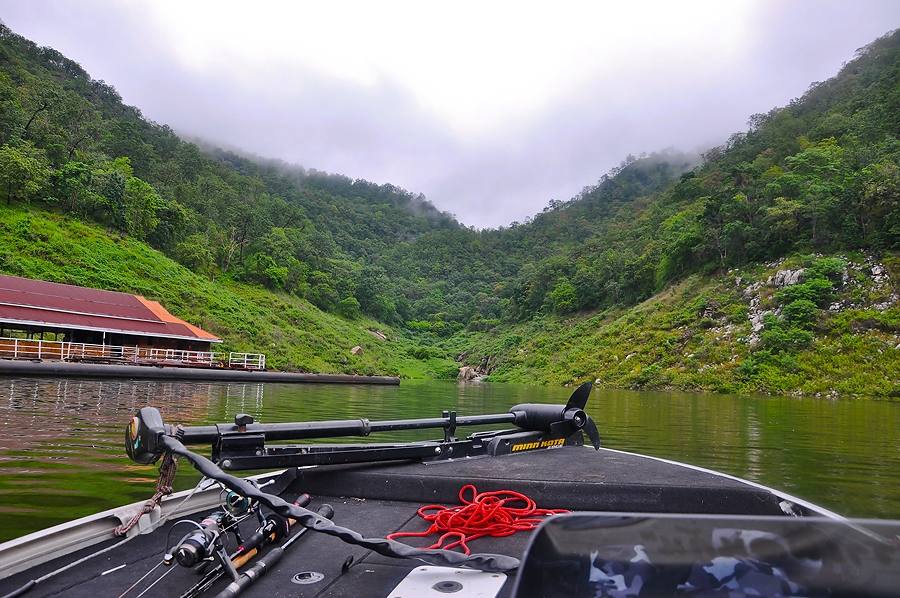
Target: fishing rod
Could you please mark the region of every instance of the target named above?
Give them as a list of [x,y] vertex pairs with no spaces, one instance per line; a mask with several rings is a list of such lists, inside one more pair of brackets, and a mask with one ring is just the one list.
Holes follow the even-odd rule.
[[[239,470],[415,459],[433,460],[501,454],[580,443],[578,432],[585,432],[596,449],[600,447],[600,436],[596,425],[584,410],[591,391],[591,382],[577,388],[565,405],[525,403],[514,406],[506,413],[484,415],[460,416],[454,411],[444,411],[439,418],[374,421],[366,419],[257,424],[251,415],[238,414],[233,423],[201,426],[175,426],[165,423],[157,409],[148,406],[139,410],[126,430],[126,451],[132,460],[145,464],[154,463],[165,452],[162,437],[172,437],[184,445],[212,443],[212,458],[223,470]],[[267,441],[303,440],[353,436],[367,436],[377,432],[442,428],[445,437],[438,441],[394,443],[285,445],[266,446]],[[456,430],[461,427],[489,425],[513,425],[516,429],[475,433],[464,439],[456,438]]]
[[[123,598],[136,588],[159,567],[165,565],[167,569],[139,593],[138,597],[143,596],[178,567],[171,566],[176,563],[182,568],[191,568],[207,577],[216,579],[227,573],[234,579],[239,578],[236,569],[242,563],[235,560],[246,552],[256,551],[263,542],[286,536],[289,528],[288,522],[275,513],[265,516],[258,502],[229,490],[224,490],[220,498],[220,507],[206,515],[198,522],[192,519],[183,519],[174,523],[167,534],[165,543],[166,549],[161,560],[118,596]],[[244,541],[239,527],[241,523],[255,515],[259,518],[259,526],[254,534]],[[173,544],[169,542],[173,530],[180,525],[190,525],[195,527]],[[225,549],[224,538],[230,531],[239,545],[234,553],[228,554]],[[294,503],[302,507],[310,503],[311,497],[304,493]],[[271,480],[264,484],[251,483],[257,491],[275,481]],[[207,570],[214,564],[212,571]]]
[[[241,574],[239,578],[233,582],[218,594],[215,598],[235,598],[264,575],[280,561],[287,549],[308,532],[310,528],[303,528],[298,531],[280,546],[273,549],[264,556],[257,560],[251,568]],[[334,514],[333,506],[324,503],[316,512],[316,514],[330,520]]]
[[[190,519],[185,519],[175,522],[166,538],[166,549],[162,559],[117,597],[123,598],[138,586],[158,568],[164,565],[168,568],[135,597],[140,598],[176,569],[175,563],[182,567],[189,568],[196,567],[197,571],[202,571],[204,565],[217,559],[220,563],[217,568],[230,572],[235,580],[238,576],[228,554],[225,551],[222,539],[226,532],[233,530],[244,520],[252,516],[252,512],[236,518],[223,510],[217,510],[204,517],[199,523]],[[169,538],[173,529],[180,524],[190,524],[197,528],[182,536],[174,545],[170,545]],[[237,538],[240,532],[235,532]]]
[[[272,543],[288,535],[291,526],[295,523],[294,519],[284,520],[274,512],[271,517],[252,534],[247,540],[242,542],[233,553],[229,555],[232,564],[235,569],[240,569],[251,559],[258,554],[260,549],[263,545]],[[182,594],[180,598],[194,598],[202,594],[226,573],[225,567],[220,563],[210,570],[206,571],[202,579]],[[309,494],[303,493],[294,501],[294,505],[304,507],[310,503],[311,499]]]

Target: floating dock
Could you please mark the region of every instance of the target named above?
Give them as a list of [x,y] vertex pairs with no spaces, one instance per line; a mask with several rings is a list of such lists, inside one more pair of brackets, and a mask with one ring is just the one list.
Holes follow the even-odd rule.
[[400,381],[399,377],[387,376],[371,376],[340,374],[325,374],[207,368],[171,367],[82,363],[54,361],[0,360],[0,375],[13,376],[96,378],[112,378],[219,381],[228,382],[308,383],[386,385],[399,385]]

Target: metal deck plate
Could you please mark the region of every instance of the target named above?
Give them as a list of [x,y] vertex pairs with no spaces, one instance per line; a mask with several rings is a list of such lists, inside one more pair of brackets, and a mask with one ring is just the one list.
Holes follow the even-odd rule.
[[432,566],[422,566],[414,569],[388,594],[389,598],[494,598],[506,581],[507,575],[500,573],[490,573],[466,569]]

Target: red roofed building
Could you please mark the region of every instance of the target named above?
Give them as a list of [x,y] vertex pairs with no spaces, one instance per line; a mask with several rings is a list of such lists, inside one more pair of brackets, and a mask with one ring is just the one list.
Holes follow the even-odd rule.
[[211,344],[222,342],[217,337],[172,315],[159,303],[137,295],[15,277],[0,275],[0,337],[28,338],[92,344],[181,350],[186,351],[210,351]]

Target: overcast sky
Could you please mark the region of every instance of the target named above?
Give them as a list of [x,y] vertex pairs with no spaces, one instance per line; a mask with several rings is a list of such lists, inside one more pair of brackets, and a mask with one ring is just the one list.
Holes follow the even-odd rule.
[[694,150],[721,143],[731,133],[745,128],[748,115],[781,105],[804,92],[810,82],[829,78],[864,44],[900,25],[900,0],[646,1],[599,2],[373,1],[348,2],[148,0],[144,2],[83,0],[53,1],[0,0],[0,17],[10,28],[79,62],[95,78],[105,80],[148,117],[183,134],[321,170],[398,185],[423,194],[467,224],[481,227],[507,224],[538,212],[552,199],[568,199],[630,154],[671,147]]

